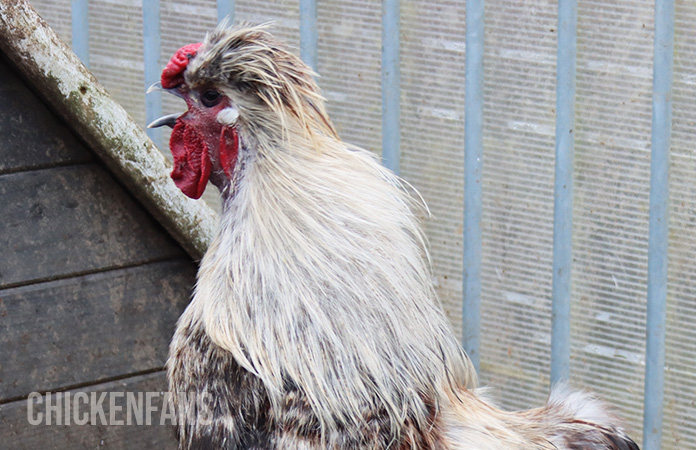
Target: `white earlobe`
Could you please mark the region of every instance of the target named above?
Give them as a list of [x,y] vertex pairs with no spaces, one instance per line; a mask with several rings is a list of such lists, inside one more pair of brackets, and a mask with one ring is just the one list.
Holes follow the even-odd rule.
[[218,122],[224,125],[233,125],[239,117],[239,113],[237,109],[232,106],[228,106],[230,107],[225,108],[218,113],[217,118]]

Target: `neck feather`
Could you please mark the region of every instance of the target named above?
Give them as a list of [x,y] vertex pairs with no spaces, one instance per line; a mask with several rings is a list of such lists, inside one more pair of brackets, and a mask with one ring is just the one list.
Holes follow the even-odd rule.
[[411,210],[412,202],[395,176],[381,166],[372,155],[324,134],[288,134],[298,138],[274,149],[260,142],[256,152],[241,164],[234,192],[225,198],[220,232],[202,262],[196,292],[190,310],[215,343],[231,352],[241,365],[262,379],[273,401],[280,401],[288,383],[301,388],[323,426],[361,425],[363,412],[377,406],[388,412],[394,430],[398,430],[406,419],[426,422],[426,402],[438,402],[444,391],[475,384],[475,376],[436,300],[420,228]]

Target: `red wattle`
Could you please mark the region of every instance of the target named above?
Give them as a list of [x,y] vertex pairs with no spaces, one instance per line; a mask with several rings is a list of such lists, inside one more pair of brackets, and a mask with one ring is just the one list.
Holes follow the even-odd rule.
[[168,89],[173,88],[184,82],[183,72],[185,71],[190,59],[194,57],[202,43],[193,43],[180,48],[172,57],[167,64],[161,75],[161,84],[163,88]]
[[172,132],[170,140],[170,147],[174,160],[174,167],[171,173],[171,178],[184,194],[191,198],[196,199],[200,198],[206,188],[211,169],[208,146],[205,141],[193,127],[180,120],[178,120]]

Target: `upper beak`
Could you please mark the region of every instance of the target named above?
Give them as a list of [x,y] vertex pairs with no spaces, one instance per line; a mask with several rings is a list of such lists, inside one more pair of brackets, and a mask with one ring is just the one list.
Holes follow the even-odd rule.
[[161,82],[157,81],[159,82],[154,83],[146,90],[146,94],[149,94],[158,90],[163,90],[161,83]]
[[[184,113],[176,113],[161,117],[147,125],[147,128],[155,128],[163,126],[168,126],[172,129],[176,123],[176,120]],[[179,90],[175,88],[170,89],[166,89],[162,87],[161,82],[158,81],[150,86],[146,91],[146,94],[149,94],[158,90],[162,90],[170,93],[183,99],[183,96]]]
[[160,127],[165,125],[173,128],[177,120],[183,113],[176,113],[161,117],[157,119],[148,125],[147,124],[147,128],[155,128]]
[[171,88],[167,89],[162,87],[161,82],[158,81],[150,86],[146,91],[146,95],[159,90],[167,92],[180,98],[185,99],[184,95],[182,93],[179,89],[175,88]]

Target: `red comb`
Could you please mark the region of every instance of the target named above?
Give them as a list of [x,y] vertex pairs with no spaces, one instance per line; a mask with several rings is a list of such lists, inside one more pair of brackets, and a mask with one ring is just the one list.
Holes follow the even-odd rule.
[[197,53],[198,48],[203,44],[201,43],[194,43],[181,47],[172,57],[167,64],[161,75],[161,84],[163,88],[168,89],[173,88],[184,82],[183,74],[191,58],[193,58]]

